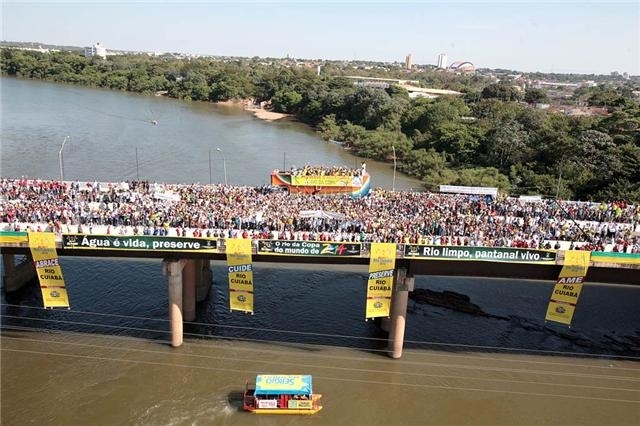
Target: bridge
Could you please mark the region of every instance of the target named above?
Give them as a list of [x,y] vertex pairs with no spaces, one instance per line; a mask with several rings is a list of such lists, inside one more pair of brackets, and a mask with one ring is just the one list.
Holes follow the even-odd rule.
[[[566,251],[511,248],[505,247],[442,246],[411,244],[397,244],[390,318],[382,318],[381,328],[388,333],[388,351],[391,358],[400,358],[402,354],[409,291],[414,291],[414,276],[419,275],[458,276],[548,280],[556,280],[565,262]],[[194,321],[196,314],[196,303],[207,297],[211,284],[210,260],[227,260],[226,239],[135,235],[57,234],[54,240],[58,256],[76,256],[162,259],[162,266],[168,282],[169,314],[172,347],[183,345],[183,321]],[[300,263],[315,264],[350,264],[369,265],[371,243],[311,241],[268,240],[252,240],[252,262]],[[3,283],[6,292],[15,291],[36,279],[36,269],[32,260],[26,232],[5,233],[15,238],[0,238],[0,249],[4,267]],[[586,282],[601,282],[628,285],[640,285],[640,254],[593,252],[590,256]],[[23,260],[16,264],[16,256],[22,256]]]

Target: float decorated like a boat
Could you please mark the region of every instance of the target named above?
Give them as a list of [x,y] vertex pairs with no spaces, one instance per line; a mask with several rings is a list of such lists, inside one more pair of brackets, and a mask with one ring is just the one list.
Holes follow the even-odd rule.
[[323,408],[320,402],[322,395],[313,393],[311,375],[276,375],[258,374],[254,385],[247,382],[243,397],[243,409],[258,414],[301,414],[306,415],[315,414]]
[[362,168],[352,169],[341,167],[325,167],[309,166],[299,169],[294,168],[286,171],[274,170],[271,174],[271,185],[286,188],[290,193],[327,194],[345,193],[357,197],[368,195],[371,190],[371,181],[370,176],[367,172],[364,162]]

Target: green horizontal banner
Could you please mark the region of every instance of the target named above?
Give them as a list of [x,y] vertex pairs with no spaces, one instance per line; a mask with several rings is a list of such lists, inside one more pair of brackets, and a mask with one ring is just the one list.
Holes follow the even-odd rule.
[[28,236],[28,233],[25,231],[0,231],[0,236],[20,236],[20,237],[24,236]]
[[591,261],[594,262],[610,263],[631,264],[640,264],[640,254],[634,254],[614,252],[597,252],[593,251],[595,252],[591,252]]
[[113,250],[136,251],[169,251],[192,252],[217,252],[217,243],[215,239],[178,237],[154,236],[93,235],[89,234],[66,234],[62,236],[62,247],[65,249],[98,249]]
[[28,242],[28,236],[27,232],[9,231],[0,231],[0,243],[24,243]]
[[406,258],[442,260],[490,261],[495,262],[529,263],[544,264],[555,264],[556,258],[556,252],[544,250],[510,248],[488,247],[452,246],[439,246],[406,244],[404,254]]
[[361,243],[355,243],[323,242],[299,241],[278,240],[258,240],[258,254],[265,254],[291,255],[308,256],[361,256]]

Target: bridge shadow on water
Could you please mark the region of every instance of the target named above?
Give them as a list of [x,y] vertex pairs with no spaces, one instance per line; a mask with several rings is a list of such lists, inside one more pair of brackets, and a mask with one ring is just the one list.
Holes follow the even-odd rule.
[[[405,340],[404,349],[421,349],[454,352],[487,352],[514,353],[532,355],[591,357],[595,355],[605,357],[640,357],[640,329],[630,323],[632,332],[619,334],[614,330],[607,332],[597,333],[592,329],[582,330],[561,324],[546,321],[542,318],[532,318],[519,313],[503,315],[486,312],[478,305],[472,302],[469,296],[451,291],[436,292],[428,289],[417,289],[409,295],[408,317],[423,317],[429,320],[438,317],[465,316],[470,319],[469,326],[474,322],[491,324],[497,334],[497,345],[489,346],[481,343],[475,344],[440,342],[425,342]],[[513,343],[515,335],[527,336],[518,340],[525,344],[514,347]]]
[[[572,327],[543,321],[552,283],[536,283],[488,282],[489,290],[468,279],[417,280],[416,290],[410,293],[403,347],[405,351],[427,351],[497,353],[512,353],[553,356],[640,357],[640,320],[637,315],[639,289],[627,287],[603,287],[584,288]],[[353,300],[364,299],[364,290],[358,285],[345,289],[340,298],[332,298],[315,308],[308,307],[318,301],[320,290],[311,289],[304,294],[294,293],[275,298],[257,294],[261,311],[253,315],[229,311],[225,286],[214,286],[208,298],[198,304],[196,321],[184,323],[185,343],[200,341],[234,341],[298,352],[320,353],[328,347],[352,350],[388,358],[388,335],[380,327],[379,320],[364,321],[362,313],[354,312]],[[169,345],[170,338],[165,290],[152,298],[144,287],[131,294],[110,295],[86,289],[80,293],[76,288],[71,297],[72,309],[43,310],[39,287],[34,281],[18,292],[2,294],[1,320],[3,336],[20,337],[16,330],[38,332],[56,331],[134,337]],[[337,284],[347,281],[352,284],[363,279],[356,274],[333,274]]]

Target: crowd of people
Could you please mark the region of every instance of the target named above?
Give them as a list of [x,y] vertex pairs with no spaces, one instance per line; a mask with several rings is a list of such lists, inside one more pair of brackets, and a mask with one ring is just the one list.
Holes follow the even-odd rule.
[[[366,168],[366,164],[364,162],[360,168],[351,168],[342,166],[338,166],[306,165],[302,168],[292,167],[291,170],[284,172],[296,176],[359,176],[365,172]],[[279,172],[279,170],[275,170],[275,172]]]
[[[640,253],[640,206],[619,202],[596,203],[549,200],[523,200],[507,197],[492,198],[482,196],[376,189],[368,196],[354,199],[349,195],[324,195],[292,194],[285,191],[265,191],[258,187],[191,184],[156,184],[144,181],[115,183],[81,182],[62,182],[54,180],[29,180],[23,179],[0,179],[0,230],[25,230],[27,225],[59,233],[102,233],[202,237],[364,242],[388,242],[439,245],[454,245],[537,248],[560,248],[558,241],[571,243],[571,248],[578,249]],[[328,212],[332,215],[301,215],[310,211]]]

